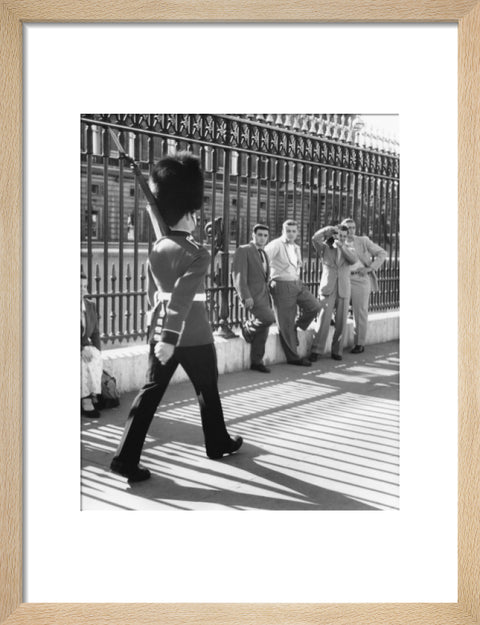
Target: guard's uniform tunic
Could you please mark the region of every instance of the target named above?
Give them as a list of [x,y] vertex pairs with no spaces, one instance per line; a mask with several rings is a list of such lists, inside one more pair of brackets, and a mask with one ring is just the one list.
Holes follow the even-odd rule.
[[[186,232],[173,230],[169,235],[157,240],[149,257],[148,266],[148,293],[150,304],[154,306],[148,334],[150,349],[146,383],[135,398],[130,411],[123,436],[115,457],[127,467],[134,467],[138,464],[146,435],[156,410],[177,367],[180,363],[195,387],[200,407],[201,417],[207,455],[214,455],[227,449],[232,443],[226,429],[217,384],[218,374],[213,337],[206,310],[204,280],[210,261],[210,253]],[[176,346],[173,355],[165,365],[161,364],[154,354],[154,346],[159,340]]]

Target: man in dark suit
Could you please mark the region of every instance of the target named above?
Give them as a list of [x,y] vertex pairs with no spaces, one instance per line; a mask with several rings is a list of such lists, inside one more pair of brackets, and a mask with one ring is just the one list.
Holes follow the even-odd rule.
[[263,360],[269,327],[276,320],[272,308],[268,288],[269,264],[268,258],[264,250],[269,234],[268,225],[256,224],[253,229],[252,241],[248,244],[240,246],[234,254],[232,265],[232,276],[234,285],[243,306],[250,314],[249,319],[242,325],[242,333],[246,341],[251,344],[251,364],[250,369],[264,373],[270,373],[270,369],[264,365]]
[[149,326],[148,338],[150,347],[147,381],[132,404],[122,439],[110,466],[112,471],[128,478],[131,483],[149,479],[151,471],[138,465],[145,438],[157,407],[178,365],[181,364],[194,386],[198,398],[207,457],[211,459],[219,459],[238,450],[243,442],[241,437],[230,437],[226,428],[217,383],[218,375],[213,337],[206,310],[205,278],[210,262],[210,254],[191,234],[196,228],[196,213],[203,201],[203,178],[198,159],[185,151],[165,158],[156,163],[151,176],[150,185],[161,215],[169,228],[168,234],[159,238],[154,245],[148,261],[149,298],[154,306]]

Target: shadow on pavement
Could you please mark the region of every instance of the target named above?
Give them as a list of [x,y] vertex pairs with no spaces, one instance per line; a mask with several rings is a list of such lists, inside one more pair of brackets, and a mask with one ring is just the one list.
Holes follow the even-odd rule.
[[153,510],[354,510],[398,509],[399,457],[399,373],[398,342],[368,346],[368,351],[358,355],[346,354],[340,363],[325,357],[308,369],[285,365],[274,365],[270,376],[247,371],[221,376],[220,387],[227,426],[231,434],[241,434],[245,441],[240,452],[219,461],[211,461],[205,457],[198,407],[192,386],[188,383],[174,385],[168,389],[148,434],[141,462],[152,471],[152,478],[146,482],[130,486],[124,479],[109,472],[108,467],[121,435],[133,394],[123,396],[120,408],[103,412],[99,421],[82,421],[82,509]]

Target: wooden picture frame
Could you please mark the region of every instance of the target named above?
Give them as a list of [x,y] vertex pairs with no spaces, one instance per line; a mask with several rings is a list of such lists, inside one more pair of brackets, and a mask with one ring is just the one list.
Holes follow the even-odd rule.
[[[465,625],[480,622],[480,470],[479,387],[480,343],[479,339],[480,257],[476,233],[480,200],[480,28],[480,0],[408,0],[398,5],[387,0],[369,0],[361,4],[352,0],[310,0],[302,4],[280,1],[249,0],[229,6],[213,0],[201,3],[124,0],[113,2],[34,0],[0,0],[0,61],[1,67],[0,132],[2,149],[0,153],[1,224],[0,237],[0,281],[2,292],[0,300],[0,361],[2,365],[0,403],[0,622],[37,624],[52,623],[74,625],[112,623],[116,625],[158,623],[199,624],[255,623],[259,625],[275,623],[304,624],[308,623],[363,624]],[[458,114],[459,184],[458,188],[459,286],[459,407],[458,602],[447,604],[166,604],[22,604],[22,178],[22,24],[36,22],[141,22],[166,22],[357,22],[458,22]]]

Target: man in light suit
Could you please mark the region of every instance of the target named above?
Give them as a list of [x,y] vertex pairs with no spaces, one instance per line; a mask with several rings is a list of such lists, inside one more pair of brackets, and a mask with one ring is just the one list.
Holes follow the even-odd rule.
[[342,356],[351,291],[350,280],[350,265],[354,264],[358,258],[355,251],[346,246],[348,231],[346,226],[332,227],[328,226],[317,231],[312,238],[313,244],[322,261],[322,273],[320,285],[320,300],[324,305],[319,315],[318,328],[313,340],[310,357],[311,362],[315,362],[320,354],[324,353],[334,306],[336,311],[335,318],[335,332],[332,340],[331,355],[334,360],[342,360]]
[[351,353],[363,353],[366,340],[370,293],[378,290],[378,283],[376,272],[387,258],[387,252],[368,237],[355,235],[356,225],[353,219],[347,218],[341,222],[348,228],[347,246],[354,249],[358,256],[358,261],[350,267],[351,275],[351,291],[354,322],[354,346]]
[[240,246],[235,252],[232,264],[232,273],[233,283],[244,308],[250,312],[250,318],[242,325],[242,334],[246,341],[251,344],[251,370],[266,373],[270,372],[263,362],[269,326],[276,320],[272,308],[268,288],[269,264],[268,258],[264,250],[265,245],[268,241],[269,229],[266,225],[256,224],[253,229],[252,241],[248,244]]

